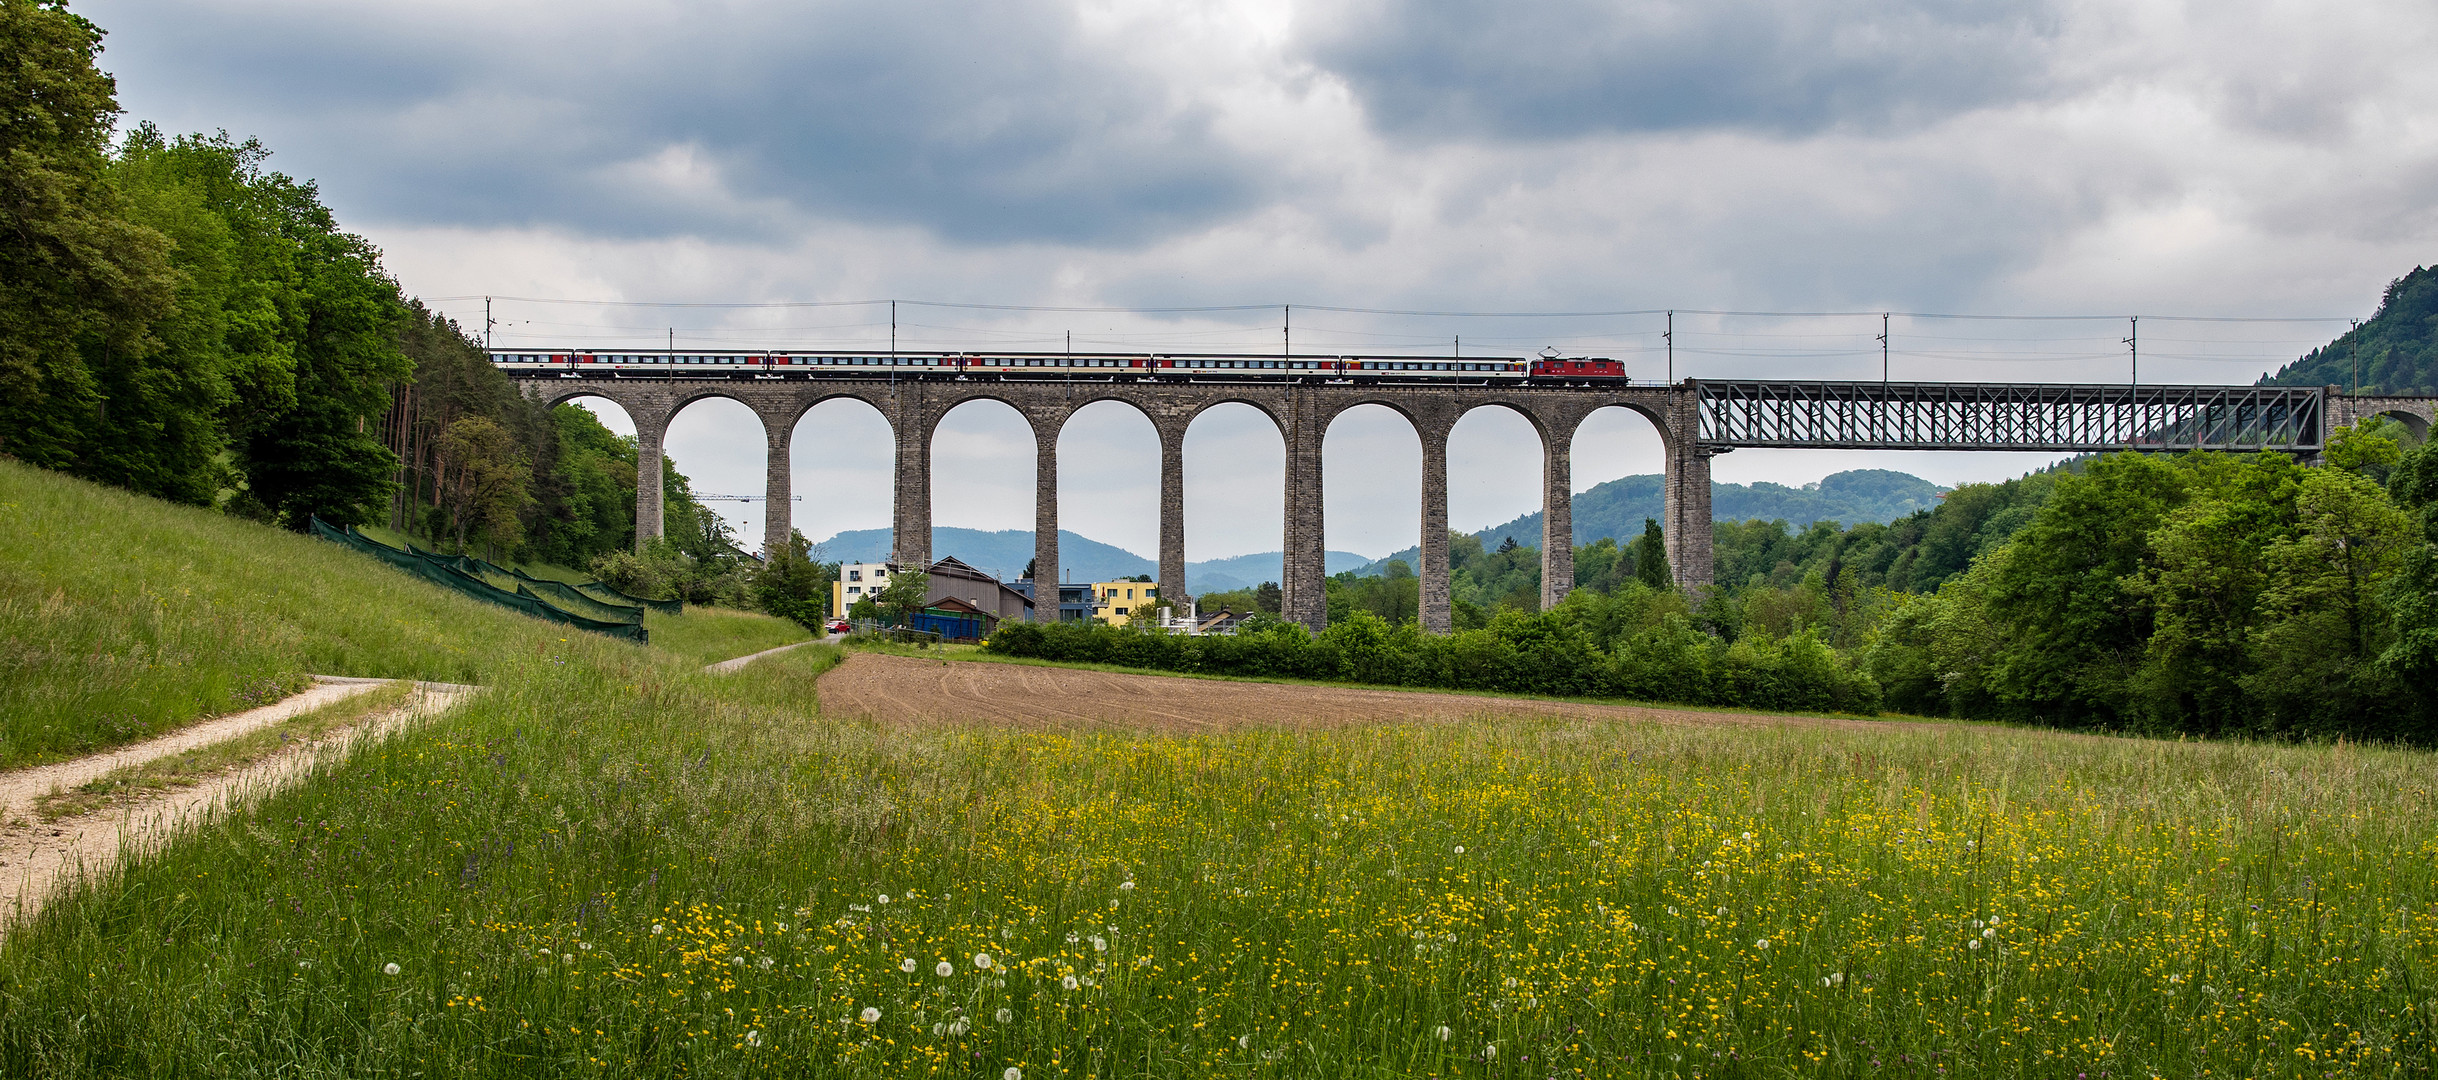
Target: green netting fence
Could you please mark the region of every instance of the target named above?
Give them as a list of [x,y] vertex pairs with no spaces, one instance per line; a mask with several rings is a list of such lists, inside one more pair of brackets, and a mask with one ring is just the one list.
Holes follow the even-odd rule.
[[576,584],[572,587],[602,602],[624,606],[641,606],[670,615],[682,614],[684,603],[682,599],[668,600],[657,600],[631,596],[605,582],[597,581]]
[[[593,610],[616,617],[597,617],[560,607],[515,580],[517,576],[490,564],[461,556],[444,556],[411,548],[402,551],[366,537],[351,528],[339,529],[315,517],[309,521],[313,534],[375,557],[413,575],[482,601],[546,620],[641,643],[648,642],[642,607],[594,603]],[[494,575],[510,582],[508,589],[494,583]]]

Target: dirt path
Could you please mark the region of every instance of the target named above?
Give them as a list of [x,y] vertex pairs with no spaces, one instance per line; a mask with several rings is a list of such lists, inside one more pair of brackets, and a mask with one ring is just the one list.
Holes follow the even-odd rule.
[[381,680],[317,679],[313,686],[273,704],[185,727],[170,734],[110,751],[56,764],[0,773],[0,822],[14,821],[29,814],[34,800],[55,790],[75,787],[125,767],[223,741],[373,690],[383,684]]
[[1326,727],[1395,721],[1456,720],[1490,715],[1579,717],[1669,723],[1760,725],[1797,724],[1860,728],[1878,727],[1875,722],[1618,705],[1598,705],[1411,691],[1256,683],[1130,674],[988,662],[953,662],[857,652],[819,680],[823,713],[834,716],[870,718],[894,723],[963,722],[1012,727],[1149,729],[1181,733],[1220,732],[1249,726]]
[[717,674],[731,673],[757,660],[792,650],[824,639],[815,639],[780,646],[752,654],[721,661],[708,665],[704,668],[705,672]]
[[11,925],[34,914],[68,887],[105,869],[123,854],[156,846],[182,829],[248,797],[272,791],[307,772],[324,753],[343,755],[359,739],[376,737],[406,723],[444,710],[476,688],[424,682],[403,706],[370,716],[319,741],[301,742],[251,764],[184,787],[126,801],[92,813],[41,823],[31,805],[41,796],[103,777],[115,770],[238,736],[381,686],[384,680],[318,679],[316,686],[274,705],[197,725],[169,736],[76,761],[0,775],[0,799],[5,799],[4,826],[0,826],[0,935]]

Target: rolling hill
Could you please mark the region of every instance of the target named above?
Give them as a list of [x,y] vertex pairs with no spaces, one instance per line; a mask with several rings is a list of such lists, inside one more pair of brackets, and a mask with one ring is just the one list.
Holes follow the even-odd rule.
[[[934,527],[931,549],[935,558],[951,556],[1005,580],[1017,579],[1033,556],[1034,534],[1029,530],[988,531],[950,527]],[[1156,560],[1061,529],[1060,554],[1066,581],[1102,581],[1158,573]],[[1186,564],[1187,586],[1192,593],[1247,588],[1282,577],[1283,557],[1278,550]],[[816,556],[824,561],[871,562],[885,559],[891,548],[890,529],[870,529],[845,531],[819,543]],[[1331,574],[1372,564],[1370,556],[1333,550],[1327,553],[1326,568]]]
[[[1921,478],[1892,470],[1852,470],[1831,475],[1814,484],[1793,487],[1764,481],[1751,484],[1713,483],[1713,516],[1716,521],[1783,520],[1798,529],[1823,520],[1852,524],[1868,521],[1891,521],[1936,505],[1945,489]],[[1606,537],[1625,543],[1640,534],[1645,518],[1658,519],[1663,515],[1663,477],[1654,473],[1611,480],[1576,495],[1573,501],[1574,543],[1582,546]],[[1536,511],[1473,533],[1493,548],[1511,536],[1519,546],[1538,546],[1542,537],[1542,513]],[[1419,553],[1411,547],[1380,560],[1402,560],[1411,565]]]

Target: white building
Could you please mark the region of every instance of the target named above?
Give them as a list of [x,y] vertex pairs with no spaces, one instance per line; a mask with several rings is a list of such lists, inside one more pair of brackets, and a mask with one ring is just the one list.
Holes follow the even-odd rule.
[[887,563],[847,563],[841,565],[838,581],[834,582],[830,618],[845,618],[848,610],[859,600],[875,596],[886,588],[894,569]]

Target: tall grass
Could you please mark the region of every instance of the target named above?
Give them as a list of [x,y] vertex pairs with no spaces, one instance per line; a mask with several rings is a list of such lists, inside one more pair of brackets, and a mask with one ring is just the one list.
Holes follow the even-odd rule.
[[809,640],[812,635],[795,622],[763,614],[689,604],[682,615],[671,616],[648,610],[644,621],[653,648],[706,664],[760,652],[777,646]]
[[2119,741],[1997,729],[1765,729],[1499,721],[1191,738],[883,727],[818,718],[812,679],[837,653],[814,645],[721,680],[609,652],[519,660],[460,715],[372,750],[52,909],[0,948],[0,1070],[16,1076],[146,1073],[954,1076],[1436,1076],[1893,1074],[2073,1077],[2414,1074],[2432,1065],[2430,981],[2438,956],[2437,831],[2428,754],[2352,747],[2288,748]]
[[[601,649],[585,635],[458,596],[328,542],[100,486],[0,459],[0,769],[58,760],[146,738],[206,717],[268,703],[302,687],[308,673],[486,683],[517,658]],[[767,617],[717,613],[654,619],[653,634],[671,654],[698,664],[803,637],[793,625]]]

